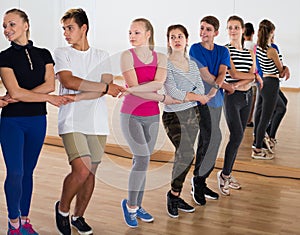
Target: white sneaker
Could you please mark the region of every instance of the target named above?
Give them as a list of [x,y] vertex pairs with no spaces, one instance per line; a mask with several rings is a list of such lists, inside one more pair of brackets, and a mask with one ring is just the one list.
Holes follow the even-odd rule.
[[217,173],[218,187],[221,193],[222,194],[226,196],[229,196],[230,195],[229,178],[228,176],[228,178],[224,178],[222,175],[222,171],[221,170]]
[[252,155],[251,155],[253,159],[264,160],[270,160],[274,158],[274,157],[272,154],[271,156],[267,155],[266,151],[262,149],[263,150],[258,151],[254,149],[252,151]]
[[270,143],[270,139],[268,137],[264,137],[263,142],[265,145],[268,151],[272,154],[275,152],[273,151],[271,146]]
[[230,174],[229,183],[229,187],[233,189],[237,190],[241,189],[241,185],[236,179],[236,178],[231,175]]

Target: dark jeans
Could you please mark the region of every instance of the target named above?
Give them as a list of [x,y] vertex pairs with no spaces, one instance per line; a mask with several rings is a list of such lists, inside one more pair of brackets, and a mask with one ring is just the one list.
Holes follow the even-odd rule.
[[243,138],[245,129],[251,109],[252,105],[252,89],[246,91],[235,91],[233,94],[229,95],[226,92],[224,99],[224,112],[228,128],[230,133],[229,140],[226,147],[222,172],[225,175],[230,175],[235,161],[238,150]]
[[288,101],[283,92],[279,89],[279,94],[276,106],[271,120],[267,129],[267,132],[270,138],[274,138],[275,139],[277,131],[282,120],[287,110],[287,105]]
[[199,111],[197,107],[193,107],[182,111],[174,112],[164,112],[162,116],[164,127],[168,136],[170,140],[173,144],[175,148],[175,155],[172,173],[171,189],[175,192],[181,192],[186,176],[190,169],[193,162],[194,156],[194,145],[197,134],[199,130],[199,117],[200,119]]
[[[200,133],[197,152],[195,167],[194,174],[196,177],[195,181],[196,185],[205,185],[205,181],[213,170],[214,168],[216,159],[218,154],[219,148],[222,138],[220,127],[219,127],[222,109],[222,106],[218,107],[208,107],[209,114],[205,108],[206,118],[200,119]],[[202,129],[204,125],[207,129]],[[201,143],[205,143],[205,145],[201,145]],[[209,119],[208,113],[211,117]]]
[[[200,114],[200,122],[199,124],[200,128],[200,132],[198,138],[197,152],[196,153],[195,167],[193,172],[194,176],[200,176],[200,165],[201,166],[207,152],[209,146],[211,135],[211,117],[209,109],[210,108],[206,105],[198,105],[198,107]],[[202,175],[201,175],[203,178],[207,178],[212,170],[213,170],[213,166],[211,170],[210,168]]]
[[258,96],[256,106],[255,114],[254,137],[254,141],[256,148],[262,148],[263,142],[267,128],[272,117],[275,107],[277,103],[279,90],[279,80],[278,78],[270,77],[263,77],[263,79],[264,85],[262,90],[258,90]]

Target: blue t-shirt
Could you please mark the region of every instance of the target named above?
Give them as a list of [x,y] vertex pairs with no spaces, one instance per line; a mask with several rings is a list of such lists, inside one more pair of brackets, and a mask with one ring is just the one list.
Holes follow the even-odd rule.
[[[230,54],[227,48],[226,47],[215,44],[213,50],[209,50],[202,46],[201,43],[196,43],[192,45],[190,49],[189,54],[192,60],[194,60],[197,64],[199,69],[205,67],[207,67],[210,73],[215,76],[217,77],[219,72],[219,69],[220,65],[224,65],[228,67],[230,70]],[[208,106],[217,108],[223,105],[224,94],[223,89],[219,89],[215,96],[208,102]],[[209,92],[212,87],[212,86],[204,81],[203,81],[205,89],[205,95]]]

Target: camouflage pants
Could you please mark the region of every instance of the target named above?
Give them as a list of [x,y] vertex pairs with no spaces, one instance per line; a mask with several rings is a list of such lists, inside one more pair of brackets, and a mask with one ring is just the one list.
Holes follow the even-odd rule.
[[192,165],[194,157],[194,145],[199,129],[199,122],[200,116],[198,107],[193,107],[182,111],[174,112],[164,112],[162,118],[165,129],[168,136],[175,148],[175,154],[172,175],[171,187],[174,192],[181,192],[186,176]]

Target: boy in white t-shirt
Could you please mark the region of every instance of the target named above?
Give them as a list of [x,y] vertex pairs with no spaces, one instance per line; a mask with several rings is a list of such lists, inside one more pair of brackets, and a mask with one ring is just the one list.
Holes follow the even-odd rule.
[[72,46],[57,48],[54,53],[55,63],[55,72],[60,82],[60,94],[72,98],[76,101],[59,109],[58,122],[58,130],[63,142],[71,167],[71,172],[65,177],[61,197],[55,204],[56,220],[56,226],[60,233],[64,235],[71,235],[69,215],[70,205],[76,195],[76,200],[74,212],[71,219],[71,224],[77,229],[80,234],[93,234],[92,228],[85,221],[83,216],[93,192],[95,181],[95,174],[103,154],[107,136],[109,133],[107,107],[104,95],[108,94],[116,97],[121,92],[125,91],[125,88],[112,83],[113,78],[107,52],[89,46],[87,38],[87,33],[89,28],[88,19],[85,11],[80,9],[71,9],[66,12],[61,20],[63,27],[65,39]]

